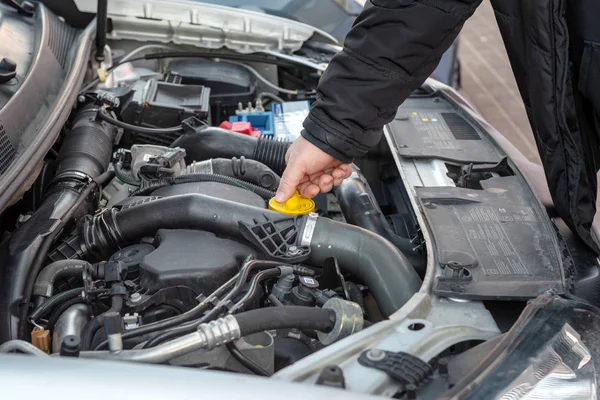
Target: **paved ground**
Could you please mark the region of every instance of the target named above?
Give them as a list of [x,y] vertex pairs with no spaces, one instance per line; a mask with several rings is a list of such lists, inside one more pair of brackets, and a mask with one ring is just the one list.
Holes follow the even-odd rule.
[[462,68],[463,92],[490,124],[503,134],[532,161],[539,163],[539,159],[531,131],[503,44],[489,0],[485,0],[474,16],[468,20],[461,34],[459,48],[459,54]]

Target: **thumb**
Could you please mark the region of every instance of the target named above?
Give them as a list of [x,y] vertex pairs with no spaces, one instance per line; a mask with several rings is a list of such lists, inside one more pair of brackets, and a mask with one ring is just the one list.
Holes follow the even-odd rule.
[[293,163],[292,163],[287,166],[281,178],[280,183],[275,199],[278,202],[284,202],[290,198],[294,193],[298,186],[301,182],[305,175],[305,171],[300,167]]

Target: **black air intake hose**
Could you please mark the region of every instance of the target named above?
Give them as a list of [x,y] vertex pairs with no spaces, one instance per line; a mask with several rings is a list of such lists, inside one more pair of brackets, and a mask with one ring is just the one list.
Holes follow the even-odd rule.
[[[241,238],[240,221],[255,226],[256,221],[289,219],[289,217],[276,212],[198,194],[190,194],[159,199],[121,210],[113,209],[89,219],[82,227],[80,255],[97,259],[106,259],[118,249],[138,241],[143,237],[154,235],[158,229],[196,229]],[[324,265],[325,261],[331,258],[337,258],[341,268],[358,276],[368,285],[384,314],[390,315],[408,301],[411,296],[419,290],[421,281],[414,269],[400,251],[388,241],[380,236],[361,228],[318,217],[310,245],[311,251],[308,262],[317,265]],[[308,220],[305,216],[301,223],[303,228]]]
[[208,127],[195,133],[187,134],[180,137],[174,141],[171,147],[180,147],[186,150],[186,163],[189,164],[195,161],[202,161],[214,158],[224,158],[243,157],[261,162],[273,170],[276,174],[281,175],[286,167],[285,155],[291,143],[285,141],[277,140],[266,137],[256,138],[223,129],[211,127]]
[[356,225],[376,233],[387,239],[395,245],[409,260],[421,277],[425,274],[426,261],[422,255],[417,251],[409,239],[400,237],[393,231],[385,217],[381,211],[370,186],[359,168],[353,165],[353,174],[334,190],[346,222]]
[[243,156],[239,158],[235,157],[231,159],[217,158],[193,163],[187,166],[186,170],[186,174],[204,174],[208,173],[237,178],[242,180],[262,187],[269,190],[275,190],[279,186],[280,178],[274,171],[264,164],[255,160],[247,159]]
[[112,144],[115,132],[115,128],[108,124],[96,119],[97,107],[93,106],[87,106],[74,117],[71,131],[65,138],[59,153],[55,182],[70,177],[81,179],[82,175],[93,178],[98,176],[105,172],[109,164],[112,153]]
[[105,172],[110,158],[115,129],[111,126],[94,119],[95,112],[92,107],[86,107],[74,117],[73,127],[66,137],[59,153],[59,162],[56,175],[42,204],[26,222],[15,230],[10,238],[1,245],[0,256],[3,261],[0,273],[3,277],[0,281],[0,342],[26,337],[26,323],[19,317],[29,305],[28,290],[30,295],[37,276],[35,269],[40,256],[46,258],[45,254],[39,255],[40,251],[47,247],[46,239],[58,235],[57,228],[71,222],[62,219],[67,215],[73,220],[93,212],[97,201],[97,191],[92,191],[76,212],[70,212],[77,201],[81,192],[85,190],[90,178],[95,178]]

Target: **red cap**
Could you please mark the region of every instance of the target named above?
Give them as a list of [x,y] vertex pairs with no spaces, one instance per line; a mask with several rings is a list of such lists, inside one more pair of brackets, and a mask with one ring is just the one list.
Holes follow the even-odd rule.
[[259,130],[253,127],[250,122],[232,122],[225,121],[219,125],[220,128],[229,130],[254,137],[259,137],[261,133]]

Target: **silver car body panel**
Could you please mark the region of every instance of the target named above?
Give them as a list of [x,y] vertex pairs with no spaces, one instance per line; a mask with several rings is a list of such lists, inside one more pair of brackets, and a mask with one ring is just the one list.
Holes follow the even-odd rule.
[[[113,40],[124,39],[169,43],[199,47],[209,49],[218,49],[225,48],[242,53],[253,53],[261,51],[273,51],[287,53],[299,50],[305,42],[314,36],[319,36],[322,42],[338,43],[334,37],[323,31],[302,23],[253,11],[183,0],[156,0],[149,2],[138,0],[108,1],[108,16],[112,21],[113,29],[108,38]],[[74,0],[78,8],[82,12],[95,13],[98,3],[94,0]]]

